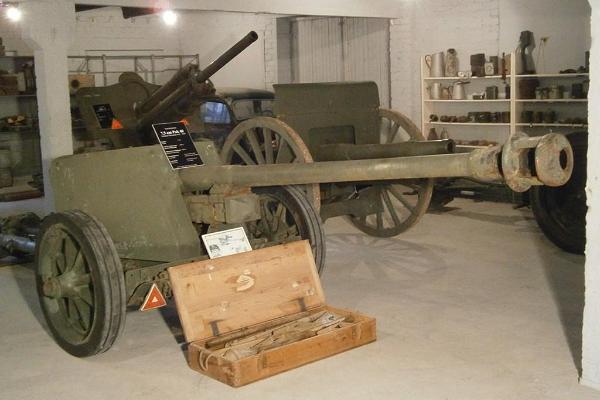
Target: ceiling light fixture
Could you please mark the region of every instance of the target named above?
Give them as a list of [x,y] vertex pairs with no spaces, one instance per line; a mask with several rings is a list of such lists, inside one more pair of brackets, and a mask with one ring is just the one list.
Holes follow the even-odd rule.
[[5,14],[6,16],[10,21],[17,22],[22,19],[22,13],[20,9],[18,7],[14,6],[8,6],[6,9]]
[[172,10],[171,9],[167,9],[161,13],[161,18],[162,16],[163,21],[166,25],[173,26],[176,22],[178,17],[176,13]]

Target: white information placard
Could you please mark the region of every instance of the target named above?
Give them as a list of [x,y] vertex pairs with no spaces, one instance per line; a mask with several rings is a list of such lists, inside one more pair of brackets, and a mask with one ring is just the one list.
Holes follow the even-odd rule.
[[211,259],[239,253],[250,251],[252,250],[244,229],[241,227],[231,229],[202,235],[202,239],[207,250],[208,254]]

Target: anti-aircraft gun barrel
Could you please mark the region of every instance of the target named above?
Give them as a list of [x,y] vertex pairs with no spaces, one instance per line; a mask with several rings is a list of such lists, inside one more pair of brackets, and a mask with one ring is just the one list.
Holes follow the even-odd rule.
[[167,83],[157,90],[143,102],[136,107],[138,115],[138,130],[141,130],[156,120],[156,118],[171,108],[177,102],[189,94],[197,90],[199,85],[201,85],[259,38],[256,32],[252,31],[245,36],[205,68],[200,70],[197,64],[188,64],[176,73]]

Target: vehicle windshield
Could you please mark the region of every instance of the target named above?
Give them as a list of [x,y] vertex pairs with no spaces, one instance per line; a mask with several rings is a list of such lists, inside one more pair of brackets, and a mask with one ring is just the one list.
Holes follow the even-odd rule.
[[259,116],[274,116],[273,109],[274,100],[270,99],[241,99],[239,100],[234,100],[231,105],[234,114],[237,120],[240,121]]
[[213,101],[209,101],[202,104],[200,108],[200,118],[202,122],[209,124],[231,124],[231,118],[228,107],[224,103],[220,102]]

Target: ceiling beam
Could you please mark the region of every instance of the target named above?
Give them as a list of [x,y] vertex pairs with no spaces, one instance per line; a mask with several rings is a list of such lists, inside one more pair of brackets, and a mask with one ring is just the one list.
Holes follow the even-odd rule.
[[[295,15],[339,16],[392,18],[400,16],[404,0],[373,0],[369,1],[359,0],[306,0],[302,1],[294,0],[230,0],[226,1],[218,0],[170,0],[170,5],[173,9],[192,10],[219,11]],[[163,2],[155,0],[76,0],[77,4],[86,5],[122,6],[127,7],[152,8]]]
[[75,11],[78,12],[83,12],[100,8],[106,7],[107,6],[90,5],[86,5],[76,4],[75,7]]
[[161,11],[155,8],[127,7],[122,7],[122,12],[124,20],[125,19],[141,16],[153,14],[158,12]]

